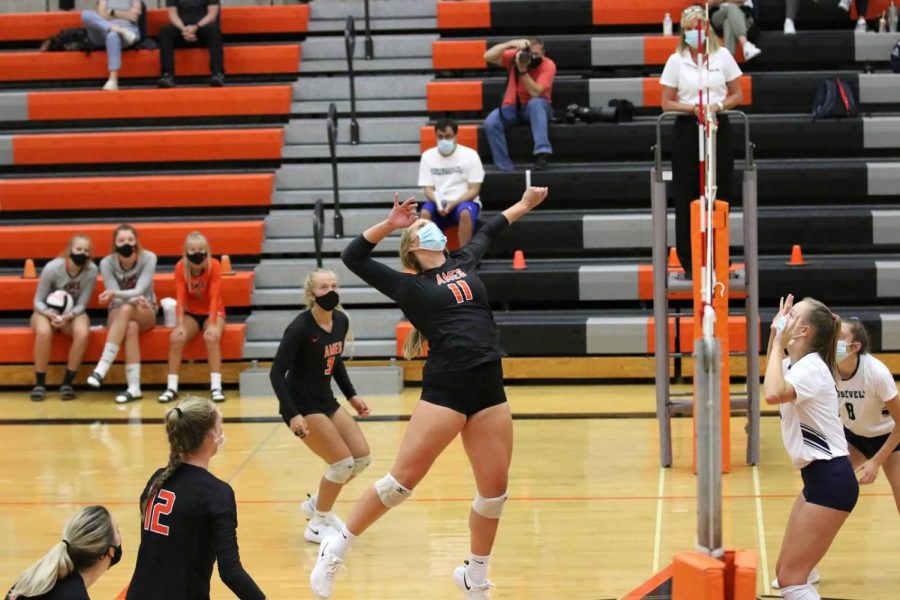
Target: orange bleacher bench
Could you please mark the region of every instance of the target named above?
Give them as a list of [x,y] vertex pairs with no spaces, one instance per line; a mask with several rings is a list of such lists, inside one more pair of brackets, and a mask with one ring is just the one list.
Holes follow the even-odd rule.
[[[34,334],[30,327],[0,327],[0,364],[27,364],[33,361]],[[141,357],[142,362],[167,361],[171,328],[157,327],[140,334]],[[220,342],[223,360],[242,360],[246,324],[227,324]],[[91,329],[88,347],[84,357],[84,362],[93,362],[100,359],[107,333],[105,328]],[[50,360],[54,363],[66,362],[71,339],[63,335],[54,335]],[[202,360],[206,358],[205,344],[202,336],[198,336],[184,347],[184,360]]]
[[79,91],[29,92],[25,98],[28,120],[40,121],[51,120],[105,119],[271,115],[289,115],[293,89],[288,85],[211,88],[139,89],[121,90],[114,94],[104,91]]
[[[261,255],[265,224],[263,220],[253,221],[163,222],[134,224],[143,247],[161,256],[182,256],[185,236],[191,231],[200,230],[208,239],[212,250],[217,254],[242,255]],[[80,233],[88,235],[95,245],[95,253],[99,256],[105,255],[111,245],[112,233],[118,224],[35,225],[0,227],[0,260],[39,259],[53,258],[64,248],[73,235]]]
[[[220,24],[223,33],[227,35],[251,34],[302,33],[308,31],[309,19],[309,6],[305,4],[296,5],[247,7],[223,7]],[[62,29],[83,27],[79,12],[14,13],[0,16],[0,39],[7,41],[21,41],[42,40],[54,35]],[[157,36],[161,27],[168,22],[167,9],[148,10],[147,26],[149,36]]]
[[[38,283],[36,279],[26,279],[16,276],[0,276],[0,287],[4,292],[0,297],[0,311],[24,311],[31,310],[35,291]],[[254,273],[250,271],[241,271],[231,275],[223,276],[221,287],[223,301],[226,307],[250,307],[253,288]],[[175,297],[174,274],[170,273],[157,273],[154,278],[154,288],[157,298]],[[97,298],[104,289],[102,277],[100,277],[88,307],[93,308],[102,308]]]
[[9,179],[0,180],[0,211],[28,211],[125,209],[223,206],[270,206],[275,174],[269,173],[247,174],[185,175],[165,175],[120,177]]
[[[104,79],[108,76],[106,52],[97,51],[88,55],[78,52],[12,52],[0,53],[0,81],[22,81]],[[296,44],[270,44],[263,45],[226,46],[224,50],[225,73],[229,75],[264,74],[295,74],[299,72],[302,48]],[[137,50],[123,53],[119,78],[154,78],[160,75],[159,50]],[[206,48],[190,48],[176,50],[176,72],[178,76],[197,76],[209,74],[209,56]]]
[[467,0],[465,1],[439,1],[437,5],[437,17],[438,29],[474,29],[491,27],[490,0]]
[[12,164],[17,165],[163,162],[181,161],[276,160],[282,157],[283,129],[246,129],[139,131],[91,133],[71,133],[32,135],[17,135],[12,137]]
[[483,55],[487,49],[487,40],[438,40],[432,43],[432,58],[434,70],[475,69],[484,69],[488,67]]

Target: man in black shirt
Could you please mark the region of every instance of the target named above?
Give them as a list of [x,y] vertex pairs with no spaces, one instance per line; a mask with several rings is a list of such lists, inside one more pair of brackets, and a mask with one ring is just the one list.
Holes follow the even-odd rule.
[[219,23],[220,0],[166,0],[170,23],[161,28],[159,37],[161,72],[161,77],[158,83],[159,87],[170,88],[175,86],[175,69],[174,48],[187,46],[201,43],[209,48],[211,79],[211,86],[220,87],[224,85],[224,69],[222,36]]

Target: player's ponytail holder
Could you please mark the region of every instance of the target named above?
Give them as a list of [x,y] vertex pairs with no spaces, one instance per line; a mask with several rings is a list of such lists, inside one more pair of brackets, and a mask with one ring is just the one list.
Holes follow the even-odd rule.
[[183,412],[182,411],[179,407],[175,407],[175,409],[174,409],[176,412],[178,417],[180,418],[183,416]]
[[70,544],[68,540],[64,539],[60,540],[65,544],[67,551],[69,550],[70,546]]

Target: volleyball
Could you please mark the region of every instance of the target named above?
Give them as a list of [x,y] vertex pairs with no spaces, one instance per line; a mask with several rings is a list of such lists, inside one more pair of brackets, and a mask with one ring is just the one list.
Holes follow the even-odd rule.
[[60,315],[64,315],[70,312],[74,306],[74,301],[71,295],[67,292],[63,290],[57,290],[48,295],[45,301],[46,305],[50,308],[57,311]]

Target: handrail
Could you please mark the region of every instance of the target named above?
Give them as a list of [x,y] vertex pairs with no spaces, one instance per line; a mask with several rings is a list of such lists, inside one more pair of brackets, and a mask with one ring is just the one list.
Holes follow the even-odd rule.
[[323,249],[324,227],[324,212],[323,201],[320,197],[315,203],[313,213],[314,218],[313,223],[313,232],[316,263],[318,268],[323,268]]
[[365,32],[365,60],[371,60],[374,58],[374,44],[371,36],[370,19],[369,0],[365,0],[364,3],[365,16],[364,14]]
[[[330,103],[326,125],[332,172],[333,189],[334,199],[334,228],[335,238],[343,238],[343,221],[340,207],[339,188],[337,156],[336,155],[336,145],[338,132],[337,117],[337,111],[335,103]],[[324,222],[324,216],[322,218]]]
[[352,15],[348,15],[344,33],[346,54],[348,69],[350,96],[350,111],[351,115],[350,132],[350,142],[353,146],[359,143],[359,126],[356,116],[355,77],[353,62],[356,40],[355,21]]

